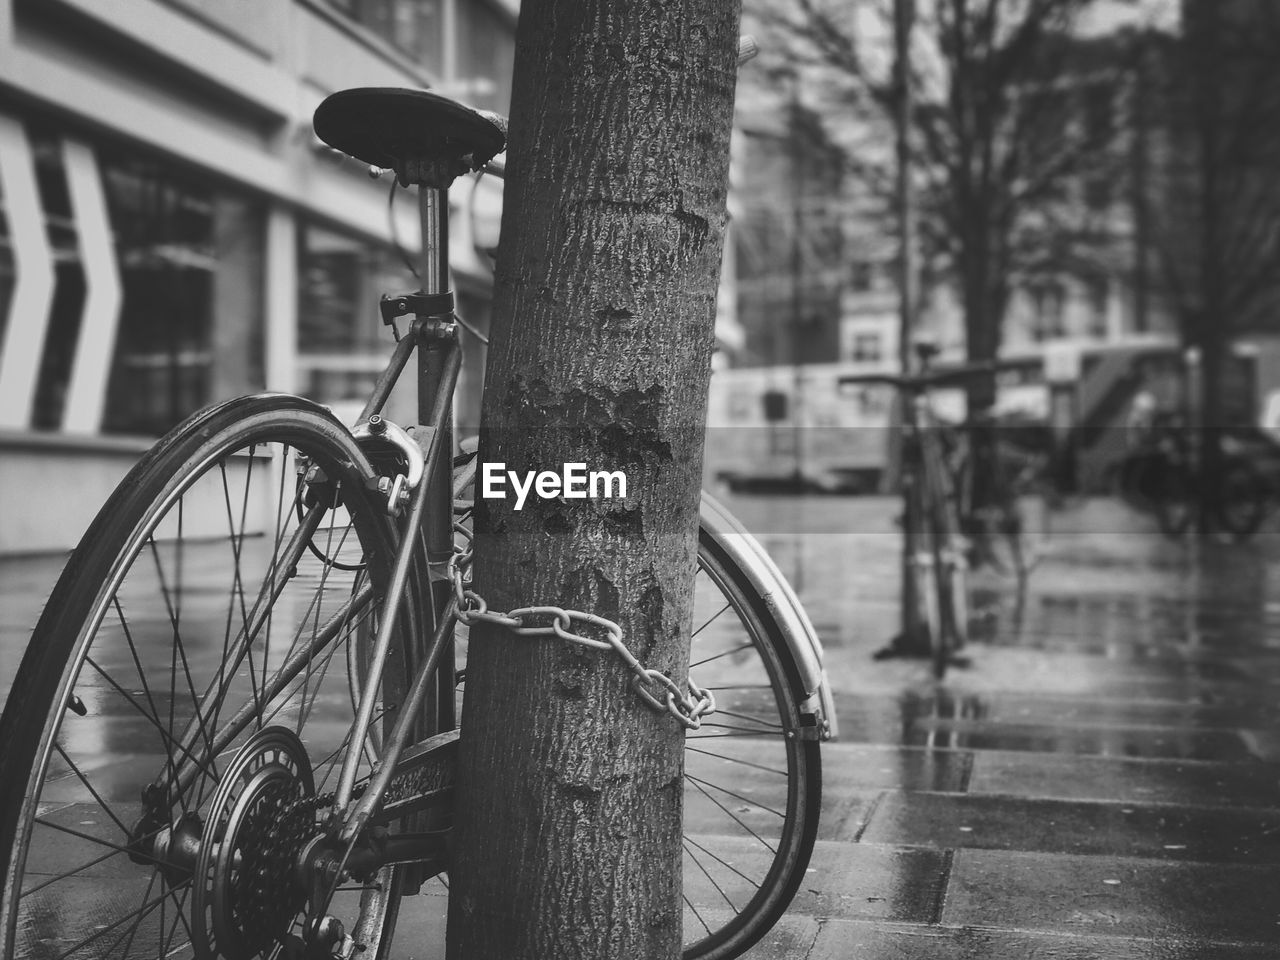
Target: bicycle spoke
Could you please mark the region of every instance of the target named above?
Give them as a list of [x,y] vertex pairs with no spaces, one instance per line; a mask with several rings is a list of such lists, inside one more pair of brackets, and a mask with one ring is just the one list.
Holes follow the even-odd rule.
[[51,877],[36,886],[23,890],[20,895],[20,899],[24,899],[54,884],[67,879],[83,871],[93,867],[111,858],[119,855],[120,851],[116,850],[111,850],[97,857]]
[[130,831],[100,795],[77,765],[65,751],[61,744],[55,743],[55,750],[76,776],[89,791],[99,806],[120,829],[127,836]]
[[693,783],[696,789],[701,793],[712,803],[718,807],[747,833],[772,852],[777,852],[769,843],[740,819],[735,813],[731,811],[707,791],[701,782],[685,773],[685,779]]
[[[135,707],[151,721],[161,735],[161,744],[164,748],[166,735],[173,739],[162,727],[159,716],[159,709],[155,703],[141,660],[118,595],[112,597],[112,605],[116,613],[119,624],[129,647],[131,658],[137,671],[143,692],[151,709],[149,714],[140,707]],[[177,775],[172,756],[166,748],[165,756],[170,776]],[[125,696],[132,704],[132,697]],[[117,684],[117,688],[123,694],[122,690]],[[95,665],[101,674],[102,670]]]
[[[183,889],[182,899],[175,902],[175,917],[173,922],[170,926],[170,932],[164,943],[163,950],[160,954],[161,958],[171,956],[173,939],[180,923],[186,932],[188,942],[194,940],[193,935],[186,919],[184,911],[187,898],[190,892],[190,886]],[[174,892],[171,888],[167,891],[171,899],[176,899]]]
[[691,633],[691,640],[695,639],[709,626],[727,611],[731,609],[731,603],[726,601],[725,603],[718,611],[705,621]]
[[737,907],[732,900],[703,864],[699,858],[690,850],[690,841],[685,837],[684,844],[684,848],[685,852],[690,858],[731,909],[736,911]]
[[[130,920],[131,916],[125,916],[95,932],[77,943],[65,952],[58,955],[54,960],[64,960],[76,953],[91,943],[110,933]],[[157,907],[161,907],[169,895],[165,893],[149,903],[145,903],[139,912],[143,920],[148,915],[154,912]]]
[[702,916],[701,912],[696,908],[686,893],[682,892],[682,898],[686,906],[693,914],[707,935],[711,935],[713,931]]
[[[120,686],[93,658],[86,656],[85,663],[91,667],[127,701],[141,716],[154,724],[162,739],[162,743],[167,741],[170,746],[180,752],[193,763],[199,762],[182,743],[174,738],[171,731],[166,729],[157,717],[153,717],[138,703],[134,697]],[[166,752],[166,759],[175,779],[177,775],[173,767],[173,760],[172,755]]]
[[788,770],[771,767],[724,754],[715,753],[699,748],[687,748],[687,752],[699,754],[754,769],[778,775],[785,778],[788,774]]
[[[234,618],[238,606],[244,635],[248,636],[248,612],[244,590],[242,559],[247,526],[248,503],[257,444],[252,444],[248,449],[246,476],[240,506],[240,518],[237,526],[232,506],[225,459],[218,461],[219,474],[227,517],[228,539],[232,555],[232,575],[223,632],[222,654],[219,660],[219,671],[215,682],[219,690],[225,686],[227,666],[229,662]],[[214,730],[218,729],[223,699],[219,698],[208,723]],[[197,793],[197,806],[203,801],[203,782]]]
[[[183,675],[193,702],[197,704],[194,716],[199,734],[203,735],[207,749],[209,745],[209,733],[198,706],[198,699],[191,674],[180,624],[181,618],[181,582],[183,547],[184,511],[183,506],[186,499],[179,499],[178,506],[177,588],[174,601],[170,603],[170,595],[154,535],[148,540],[173,629],[171,656],[169,731],[172,736],[177,698],[177,663],[181,661]],[[189,748],[195,744],[186,744]]]
[[695,847],[750,884],[754,887],[758,889],[760,884],[744,873],[732,864],[691,838],[685,837],[685,842]]
[[724,709],[717,708],[715,715],[719,716],[728,717],[748,722],[757,724],[761,730],[768,731],[766,730],[782,731],[784,728],[781,723],[771,723],[760,717],[740,713]]
[[691,670],[706,664],[740,652],[746,650],[754,649],[755,644],[749,641],[736,647],[731,648],[714,655],[689,665]]
[[[106,952],[108,956],[113,952],[115,947],[125,935],[129,937],[121,956],[128,957],[132,947],[133,941],[146,916],[140,913],[132,927],[122,937],[117,939]],[[145,903],[151,892],[158,876],[158,872],[153,872],[142,897],[142,902]]]
[[[36,817],[32,819],[33,824],[39,825],[81,839],[99,846],[105,847],[119,853],[129,854],[133,852],[126,846],[103,839],[69,827]],[[147,857],[153,864],[160,865],[160,861],[152,857]]]
[[764,728],[758,727],[745,727],[732,724],[727,724],[704,720],[700,729],[712,728],[722,730],[739,731],[736,735],[743,736],[754,736],[758,737],[768,731]]
[[766,811],[780,818],[785,819],[784,813],[767,806],[754,799],[735,792],[687,773],[686,778],[716,790],[728,796]]

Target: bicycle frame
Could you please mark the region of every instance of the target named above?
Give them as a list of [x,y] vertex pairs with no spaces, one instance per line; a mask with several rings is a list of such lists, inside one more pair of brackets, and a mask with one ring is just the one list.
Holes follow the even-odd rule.
[[[452,555],[453,539],[451,461],[441,454],[446,449],[452,454],[451,404],[461,365],[458,328],[450,313],[416,315],[408,335],[400,340],[360,417],[366,423],[380,412],[414,351],[418,350],[419,442],[424,451],[424,478],[413,491],[379,625],[351,739],[353,745],[366,741],[392,637],[396,630],[419,538],[424,540],[429,568],[440,568]],[[450,653],[456,616],[448,609],[452,591],[445,577],[428,577],[433,618],[432,635],[416,666],[408,695],[385,742],[378,768],[362,797],[352,806],[360,750],[349,750],[343,762],[332,813],[343,823],[338,839],[350,846],[374,815],[427,704],[439,716],[440,706],[428,703],[431,681],[453,684]],[[445,294],[448,288],[448,206],[446,189],[419,187],[419,200],[422,241],[420,264],[421,292],[429,297]],[[447,662],[446,676],[436,674]]]
[[[450,406],[462,364],[458,329],[449,312],[416,314],[405,337],[400,337],[361,414],[357,435],[378,417],[416,350],[420,424],[415,442],[420,446],[424,470],[410,497],[366,675],[332,807],[334,822],[342,824],[336,837],[345,849],[341,864],[368,870],[390,863],[432,858],[441,851],[440,834],[405,835],[400,841],[352,856],[361,831],[373,821],[397,775],[418,782],[396,784],[393,819],[447,795],[448,774],[431,761],[450,756],[458,735],[453,731],[422,742],[420,749],[405,757],[408,746],[420,742],[432,726],[453,726],[453,674],[451,651],[456,617],[450,609],[453,588],[442,572],[453,551],[452,427]],[[415,571],[430,584],[432,622],[423,626],[431,635],[424,647],[412,650],[413,676],[391,731],[385,735],[377,769],[359,798],[354,800],[361,744],[367,740],[392,641],[403,613],[420,543],[425,546],[429,571]],[[423,240],[420,271],[422,294],[435,298],[448,293],[448,209],[445,189],[419,188]],[[263,692],[269,698],[285,688],[355,610],[374,599],[368,583],[323,628],[278,671],[272,685]],[[153,782],[157,802],[184,790],[197,774],[191,752],[204,733],[205,713],[199,709],[179,738],[185,760]],[[235,670],[265,622],[267,610],[289,579],[272,575],[254,602],[242,637],[229,652],[229,670]],[[328,507],[323,502],[309,508],[275,568],[286,572],[301,555]],[[252,705],[247,704],[209,738],[215,753],[226,748],[253,717]]]

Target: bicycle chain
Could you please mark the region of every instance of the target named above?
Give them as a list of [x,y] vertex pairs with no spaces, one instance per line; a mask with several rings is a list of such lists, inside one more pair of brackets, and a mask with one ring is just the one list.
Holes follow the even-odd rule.
[[[487,602],[470,587],[472,580],[470,569],[473,556],[470,531],[456,523],[455,530],[463,539],[465,546],[456,546],[446,568],[455,593],[452,602],[458,620],[466,625],[482,622],[503,626],[518,636],[555,637],[590,648],[614,651],[633,673],[631,684],[636,693],[655,711],[668,713],[689,730],[700,729],[702,718],[716,711],[715,699],[711,691],[696,684],[691,677],[686,680],[687,691],[661,671],[645,667],[626,646],[621,626],[612,620],[590,613],[548,605],[523,607],[506,612],[489,611]],[[597,639],[574,631],[575,622],[587,624],[604,632],[607,639]],[[540,626],[528,624],[529,618],[550,617],[550,622]]]

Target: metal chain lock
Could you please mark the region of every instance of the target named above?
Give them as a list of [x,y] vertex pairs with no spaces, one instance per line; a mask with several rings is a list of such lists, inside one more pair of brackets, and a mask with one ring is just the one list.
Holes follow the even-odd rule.
[[[483,622],[501,626],[520,636],[557,637],[562,640],[595,649],[614,651],[633,673],[631,684],[636,693],[655,711],[668,713],[687,729],[698,730],[703,718],[716,710],[714,695],[688,678],[685,688],[660,671],[645,667],[626,646],[620,625],[609,619],[590,613],[553,606],[528,606],[505,612],[490,611],[485,599],[470,589],[472,553],[470,530],[459,524],[454,527],[467,545],[456,547],[448,563],[448,574],[453,586],[453,599],[457,619],[464,624]],[[589,625],[604,633],[608,639],[598,639],[575,630],[575,624]],[[549,622],[541,625],[530,624],[529,620],[549,618]]]

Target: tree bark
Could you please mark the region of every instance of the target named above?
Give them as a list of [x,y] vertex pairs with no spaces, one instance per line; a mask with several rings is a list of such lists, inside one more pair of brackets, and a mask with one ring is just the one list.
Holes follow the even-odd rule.
[[[476,500],[476,589],[496,611],[546,603],[618,620],[627,646],[640,660],[682,682],[687,670],[701,457],[725,208],[739,10],[719,0],[524,0],[518,29],[508,168],[479,458],[517,472],[559,470],[564,462],[626,472],[626,500],[580,499]],[[448,955],[457,960],[675,958],[681,950],[681,825],[683,728],[644,703],[630,685],[632,674],[614,653],[477,625],[470,636],[449,913]]]

